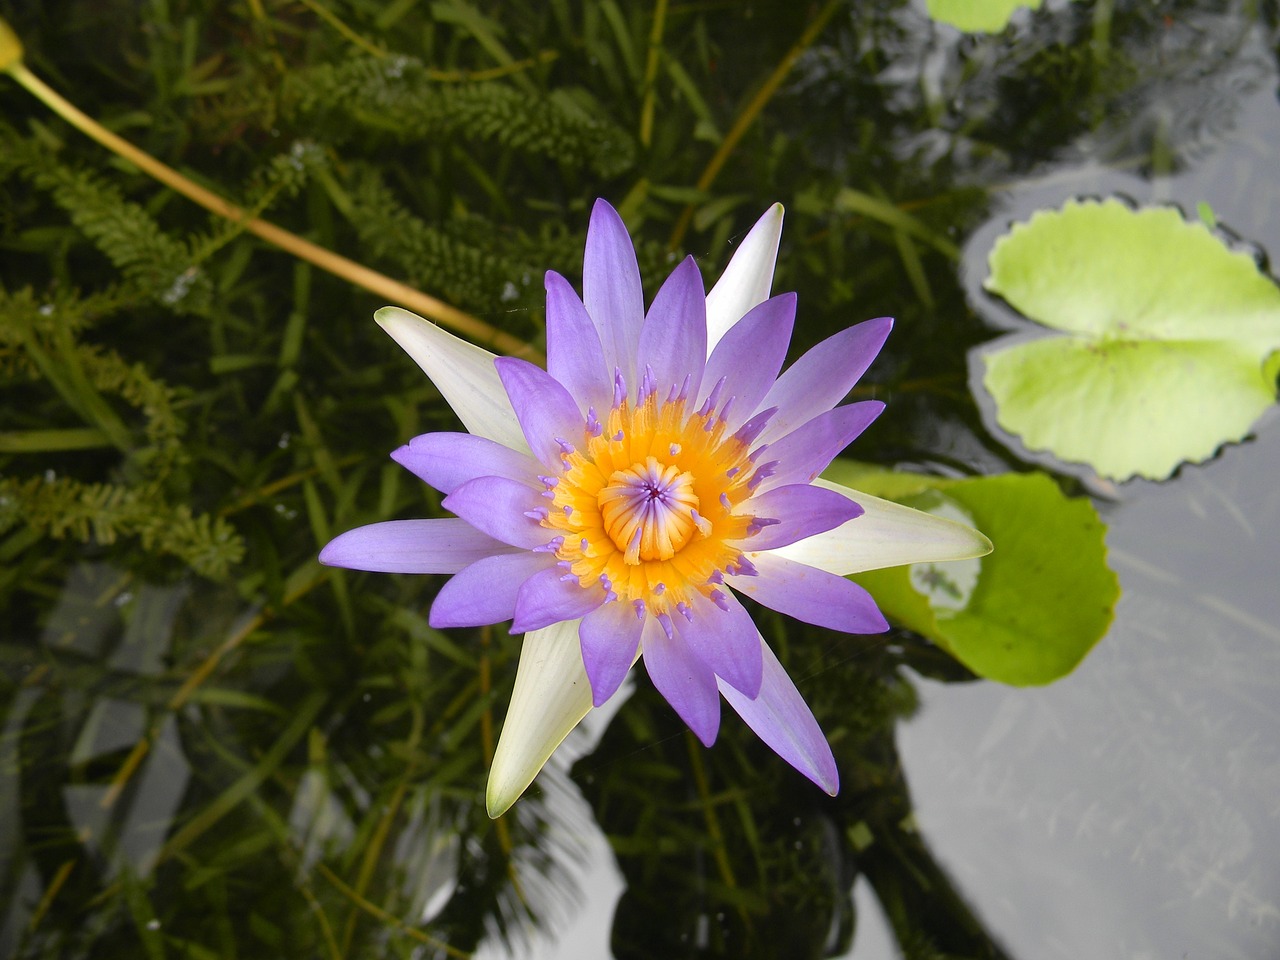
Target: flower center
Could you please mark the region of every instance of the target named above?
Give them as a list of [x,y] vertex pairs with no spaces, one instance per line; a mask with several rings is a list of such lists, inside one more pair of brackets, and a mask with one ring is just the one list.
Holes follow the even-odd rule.
[[614,472],[597,496],[603,527],[617,548],[624,551],[624,561],[632,566],[642,561],[669,560],[688,542],[699,526],[694,519],[700,500],[693,490],[693,474],[648,456],[645,461]]
[[774,467],[770,462],[757,465],[749,447],[770,415],[760,415],[730,435],[724,417],[732,398],[719,405],[722,381],[697,412],[687,412],[687,385],[660,402],[650,375],[642,383],[639,397],[632,404],[620,375],[616,379],[614,403],[603,422],[592,409],[586,420],[581,440],[560,439],[562,472],[542,478],[551,504],[542,523],[556,534],[544,549],[555,552],[560,566],[586,589],[604,589],[607,599],[631,602],[642,617],[649,610],[661,620],[675,611],[689,618],[697,593],[719,605],[726,602],[720,587],[725,573],[750,575],[754,570],[739,544],[760,529],[755,517],[740,508]]

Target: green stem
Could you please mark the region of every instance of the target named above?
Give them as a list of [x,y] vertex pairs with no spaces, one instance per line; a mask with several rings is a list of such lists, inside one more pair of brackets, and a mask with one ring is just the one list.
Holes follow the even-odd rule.
[[[787,76],[798,58],[813,42],[842,5],[841,0],[829,0],[759,89],[740,112],[696,183],[696,190],[707,191],[744,135]],[[668,243],[670,250],[678,249],[692,221],[695,208],[690,203],[682,212]]]
[[379,58],[387,57],[387,51],[373,44],[366,40],[333,13],[314,0],[300,0],[303,4],[319,17],[325,21],[345,38],[354,45]]
[[[737,891],[739,886],[728,855],[727,846],[710,792],[709,782],[703,765],[699,742],[690,730],[685,730],[685,738],[692,772],[707,828],[712,855],[721,879],[728,890]],[[752,920],[745,906],[739,902],[738,911],[746,929],[751,932]]]
[[[416,776],[416,757],[423,730],[423,713],[420,705],[412,704],[412,723],[409,736],[405,744],[405,751],[410,759],[404,772],[393,791],[391,798],[383,807],[382,814],[366,847],[353,889],[363,900],[395,820],[399,814],[410,784]],[[341,956],[346,957],[350,955],[356,927],[360,915],[354,907],[348,917],[341,945]]]
[[317,871],[342,894],[363,910],[380,920],[394,927],[400,932],[420,942],[442,951],[451,957],[468,959],[471,955],[410,925],[362,896],[345,883],[322,862],[316,864]]

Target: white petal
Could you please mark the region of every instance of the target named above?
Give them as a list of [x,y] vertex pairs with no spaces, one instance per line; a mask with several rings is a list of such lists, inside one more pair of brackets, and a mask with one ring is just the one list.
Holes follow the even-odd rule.
[[494,366],[494,354],[454,336],[415,314],[397,307],[384,307],[375,312],[375,319],[415,361],[432,381],[470,433],[496,441],[521,452],[529,453],[521,428]]
[[956,560],[982,556],[992,551],[992,543],[983,534],[961,523],[933,516],[925,512],[874,497],[820,478],[813,483],[841,493],[863,506],[865,514],[833,529],[772,551],[775,555],[796,561],[842,576],[863,571],[914,563]]
[[769,298],[783,222],[784,208],[776,202],[757,222],[748,233],[726,267],[719,280],[706,297],[708,335],[707,342],[708,355],[725,332],[753,308]]
[[580,620],[562,622],[525,634],[512,696],[491,767],[486,798],[489,817],[499,817],[514,804],[562,741],[592,708],[592,690],[583,665],[578,633]]

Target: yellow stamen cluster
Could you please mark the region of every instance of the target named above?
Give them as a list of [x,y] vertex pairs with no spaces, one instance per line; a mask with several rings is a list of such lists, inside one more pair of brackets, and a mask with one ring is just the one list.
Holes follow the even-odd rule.
[[633,406],[624,398],[610,410],[606,423],[590,418],[581,445],[564,444],[562,475],[546,479],[553,501],[543,524],[556,532],[558,560],[586,588],[602,589],[624,602],[644,601],[636,610],[661,615],[677,610],[687,615],[694,592],[722,603],[721,577],[745,564],[740,548],[728,545],[749,535],[754,517],[733,511],[752,494],[749,444],[738,436],[726,436],[727,426],[712,409],[686,414],[685,398],[659,402],[652,393]]

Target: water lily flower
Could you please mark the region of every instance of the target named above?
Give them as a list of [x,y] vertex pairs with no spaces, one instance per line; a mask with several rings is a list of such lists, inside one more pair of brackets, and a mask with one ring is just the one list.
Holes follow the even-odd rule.
[[769,296],[783,217],[782,205],[773,206],[752,229],[709,294],[691,256],[675,268],[645,312],[635,248],[617,211],[602,200],[593,209],[586,242],[582,297],[556,272],[546,274],[547,369],[478,348],[397,307],[379,309],[375,319],[428,374],[469,432],[420,435],[391,456],[440,492],[455,518],[388,521],[350,530],[323,548],[321,562],[360,570],[452,574],[432,604],[429,620],[437,629],[512,622],[511,631],[525,634],[511,702],[491,768],[486,804],[492,817],[510,808],[575,724],[613,695],[639,657],[659,691],[707,747],[717,738],[722,696],[766,744],[830,795],[838,791],[838,774],[832,752],[812,713],[737,597],[741,595],[802,621],[852,633],[876,633],[888,627],[871,597],[845,575],[878,567],[979,556],[991,548],[985,537],[970,528],[822,481],[817,475],[883,410],[879,400],[839,405],[879,351],[892,326],[887,318],[857,324],[814,347],[779,376],[795,320],[795,295]]

